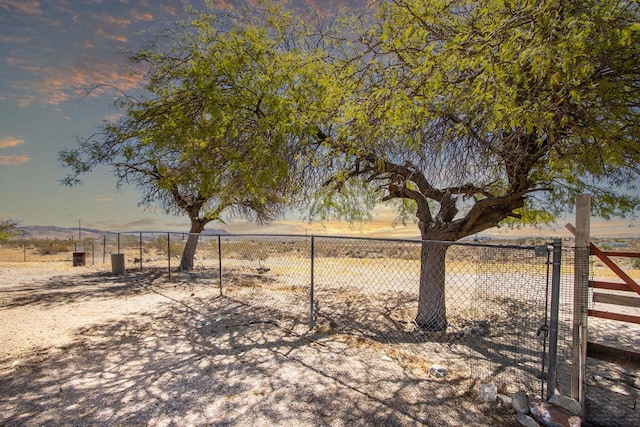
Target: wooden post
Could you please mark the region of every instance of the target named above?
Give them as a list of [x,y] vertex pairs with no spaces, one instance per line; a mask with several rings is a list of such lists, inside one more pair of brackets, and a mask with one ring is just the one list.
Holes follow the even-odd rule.
[[581,404],[584,412],[586,408],[585,393],[588,331],[587,327],[588,311],[588,300],[589,294],[588,290],[590,242],[590,223],[591,197],[587,195],[580,195],[576,201],[575,254],[574,286],[573,346],[572,375],[571,397],[578,400]]

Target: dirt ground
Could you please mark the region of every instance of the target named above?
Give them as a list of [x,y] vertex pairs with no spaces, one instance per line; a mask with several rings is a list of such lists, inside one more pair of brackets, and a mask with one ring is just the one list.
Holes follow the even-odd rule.
[[438,379],[419,369],[408,369],[400,358],[385,352],[384,348],[320,330],[308,332],[305,325],[279,322],[266,309],[250,306],[228,296],[221,296],[218,287],[185,274],[175,274],[169,279],[165,270],[130,271],[118,277],[101,267],[72,267],[67,263],[0,263],[0,425],[14,426],[103,425],[201,426],[205,425],[334,426],[428,426],[517,425],[509,411],[477,402],[473,384],[461,374]]

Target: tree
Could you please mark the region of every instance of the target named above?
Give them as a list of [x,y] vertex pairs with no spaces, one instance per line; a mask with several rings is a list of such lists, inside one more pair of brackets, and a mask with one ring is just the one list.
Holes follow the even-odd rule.
[[223,212],[231,212],[259,221],[269,221],[276,216],[296,192],[299,183],[293,180],[297,142],[304,140],[306,122],[296,121],[296,101],[307,88],[295,39],[304,40],[302,22],[283,9],[267,4],[264,9],[249,11],[234,17],[204,12],[194,14],[193,19],[168,35],[169,42],[158,36],[156,46],[142,50],[131,57],[132,62],[148,67],[145,85],[146,98],[140,99],[122,94],[115,105],[124,115],[119,121],[104,124],[96,134],[79,142],[79,148],[59,153],[60,161],[73,171],[62,181],[69,186],[79,182],[78,177],[101,164],[108,165],[114,172],[120,184],[132,183],[142,191],[142,205],[158,204],[169,214],[187,215],[192,224],[179,269],[191,271],[199,235],[209,221],[220,220]]
[[385,201],[397,200],[401,212],[414,211],[424,244],[422,248],[419,304],[415,322],[427,330],[441,330],[447,327],[445,299],[445,256],[449,243],[501,224],[544,223],[571,209],[576,194],[589,193],[593,196],[595,213],[605,218],[637,212],[640,202],[635,186],[640,170],[640,25],[637,1],[604,0],[573,2],[564,0],[484,1],[449,1],[393,0],[381,2],[375,23],[358,31],[358,55],[333,60],[327,68],[341,84],[342,97],[327,104],[328,117],[321,132],[320,155],[331,159],[332,168],[325,168],[325,185],[314,208],[321,216],[328,212],[340,216],[361,215],[369,202],[350,209],[363,195]]
[[19,224],[19,222],[11,219],[0,219],[0,243],[8,240],[17,234],[17,232],[15,229]]

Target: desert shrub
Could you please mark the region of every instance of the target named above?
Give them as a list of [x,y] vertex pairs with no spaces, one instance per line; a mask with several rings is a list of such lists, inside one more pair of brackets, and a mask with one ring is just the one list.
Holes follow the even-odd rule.
[[[144,249],[150,252],[150,249],[155,249],[158,253],[166,255],[168,250],[167,241],[167,235],[160,235],[154,239],[149,242],[145,243]],[[172,256],[182,256],[183,250],[184,252],[185,240],[177,239],[171,238],[169,249]]]
[[62,252],[71,252],[74,248],[74,243],[68,240],[52,239],[53,240],[45,239],[37,239],[30,242],[32,247],[34,251],[42,255],[56,254]]
[[223,253],[233,258],[249,260],[267,259],[269,254],[269,249],[266,245],[251,241],[238,241],[236,242],[230,242],[224,243],[222,249]]

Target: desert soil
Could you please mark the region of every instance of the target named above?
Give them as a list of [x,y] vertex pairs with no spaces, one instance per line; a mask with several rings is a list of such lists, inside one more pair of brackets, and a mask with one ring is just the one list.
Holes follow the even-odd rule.
[[250,306],[220,294],[220,289],[211,282],[176,273],[169,279],[165,270],[130,271],[118,277],[101,267],[72,267],[67,263],[0,263],[0,426],[88,425],[217,426],[245,425],[304,426],[436,425],[441,426],[516,425],[509,411],[477,402],[470,380],[458,375],[435,379],[419,369],[407,369],[400,359],[378,347],[336,335],[282,324],[264,309]]

